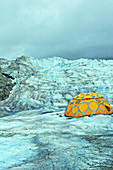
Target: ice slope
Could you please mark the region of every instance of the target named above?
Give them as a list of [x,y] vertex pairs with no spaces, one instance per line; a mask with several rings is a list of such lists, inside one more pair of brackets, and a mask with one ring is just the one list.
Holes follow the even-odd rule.
[[2,117],[0,120],[0,169],[3,170],[9,169],[14,170],[33,170],[44,170],[57,169],[62,170],[95,169],[112,169],[113,165],[113,119],[112,115],[99,115],[91,117],[75,118],[69,119],[63,116],[64,112],[43,114],[36,110],[34,111],[23,111],[18,113],[14,115]]
[[59,111],[65,109],[69,101],[74,96],[82,92],[87,92],[91,91],[94,92],[99,93],[105,97],[111,105],[113,102],[113,60],[95,60],[97,59],[92,60],[87,59],[69,60],[58,57],[54,57],[45,59],[41,59],[39,60],[32,57],[28,57],[22,56],[14,60],[8,61],[3,62],[1,59],[2,64],[2,68],[4,72],[14,77],[15,77],[15,81],[16,85],[11,92],[9,97],[7,100],[0,102],[0,110],[3,114],[3,112],[14,112],[32,109],[37,109],[41,112],[55,111],[55,110]]
[[[16,85],[15,85],[10,93],[10,96],[5,100],[0,102],[0,116],[1,114],[0,123],[0,169],[4,170],[8,169],[15,170],[25,169],[30,170],[34,169],[43,170],[57,169],[61,170],[86,169],[112,169],[113,165],[113,115],[99,115],[91,117],[76,118],[70,119],[64,117],[64,111],[68,103],[72,97],[81,92],[86,92],[93,91],[99,93],[105,97],[113,107],[113,60],[90,60],[86,59],[72,60],[68,60],[57,57],[39,60],[23,56],[11,61],[5,60],[1,60],[2,65],[2,70],[15,78]],[[54,112],[56,110],[59,112]]]

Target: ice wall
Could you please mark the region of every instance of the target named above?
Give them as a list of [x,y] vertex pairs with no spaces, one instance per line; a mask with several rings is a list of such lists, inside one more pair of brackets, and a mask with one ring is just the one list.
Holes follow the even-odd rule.
[[[1,111],[14,112],[32,109],[37,109],[43,112],[64,110],[66,107],[69,101],[74,96],[82,92],[94,92],[99,93],[104,96],[107,101],[111,104],[113,104],[113,60],[92,60],[87,59],[69,60],[58,57],[54,57],[46,59],[40,59],[40,60],[30,57],[23,56],[9,62],[5,62],[2,64],[2,68],[4,72],[14,77],[15,78],[14,82],[16,83],[15,87],[12,90],[8,99],[0,103],[0,107]],[[2,62],[3,63],[3,59]]]

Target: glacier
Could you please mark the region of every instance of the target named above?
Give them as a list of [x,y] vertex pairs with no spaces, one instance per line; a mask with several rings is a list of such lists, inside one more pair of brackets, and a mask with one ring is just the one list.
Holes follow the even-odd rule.
[[37,109],[42,112],[55,111],[64,111],[69,101],[76,95],[82,92],[94,92],[99,93],[104,96],[107,101],[111,104],[113,103],[113,60],[95,60],[97,59],[92,60],[87,59],[69,60],[58,57],[47,58],[41,59],[36,59],[32,57],[27,57],[24,56],[8,61],[1,60],[0,64],[2,69],[2,71],[15,78],[13,82],[16,84],[13,88],[7,100],[0,102],[0,111],[5,114],[5,112],[8,113],[29,110],[33,110]]
[[107,115],[100,115],[89,117],[67,119],[64,115],[63,111],[59,112],[55,112],[46,114],[42,114],[37,111],[22,111],[15,115],[6,116],[1,118],[0,122],[0,169],[9,169],[13,170],[34,169],[44,170],[55,169],[71,169],[112,169],[113,163],[113,155],[112,157],[113,149],[113,116]]
[[93,92],[100,93],[113,107],[113,60],[93,59],[85,59],[69,60],[59,57],[46,58],[42,59],[38,59],[31,57],[24,56],[9,60],[0,58],[0,66],[3,72],[13,77],[15,79],[10,81],[14,84],[7,99],[0,101],[0,169],[6,170],[7,169],[15,170],[26,169],[37,169],[41,170],[50,169],[94,169],[112,169],[113,165],[113,123],[113,115],[99,115],[91,117],[73,118],[66,118],[64,115],[64,111],[70,100],[76,95],[82,92]]

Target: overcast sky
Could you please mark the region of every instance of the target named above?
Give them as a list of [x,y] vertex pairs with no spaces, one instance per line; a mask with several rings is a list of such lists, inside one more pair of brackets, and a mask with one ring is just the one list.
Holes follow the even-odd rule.
[[4,57],[9,58],[18,57],[22,55],[32,56],[37,58],[57,56],[61,56],[65,58],[75,59],[76,58],[86,57],[95,58],[99,57],[104,58],[113,58],[113,0],[0,0],[0,57]]

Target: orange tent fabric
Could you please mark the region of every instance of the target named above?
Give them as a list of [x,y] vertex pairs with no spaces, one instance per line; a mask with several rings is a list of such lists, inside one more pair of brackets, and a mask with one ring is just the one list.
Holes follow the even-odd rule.
[[100,114],[112,114],[112,108],[109,104],[104,98],[104,97],[99,94],[94,93],[90,92],[91,93],[82,93],[76,96],[72,99],[67,107],[67,109],[65,111],[65,116],[74,117],[80,117],[93,115]]

